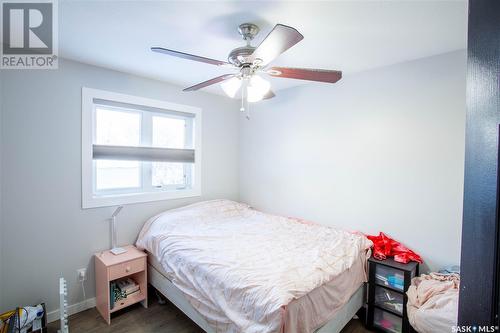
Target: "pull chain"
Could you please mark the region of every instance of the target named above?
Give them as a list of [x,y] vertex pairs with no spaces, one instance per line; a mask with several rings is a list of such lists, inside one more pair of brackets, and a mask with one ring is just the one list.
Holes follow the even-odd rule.
[[250,109],[249,105],[250,105],[248,100],[248,96],[246,99],[246,119],[249,120],[250,120]]
[[242,112],[246,111],[246,119],[249,120],[250,120],[250,111],[248,97],[248,93],[247,88],[248,84],[247,79],[243,78],[241,89],[241,104],[240,111]]
[[245,111],[244,103],[245,97],[244,90],[246,89],[242,89],[241,104],[240,111],[243,112]]

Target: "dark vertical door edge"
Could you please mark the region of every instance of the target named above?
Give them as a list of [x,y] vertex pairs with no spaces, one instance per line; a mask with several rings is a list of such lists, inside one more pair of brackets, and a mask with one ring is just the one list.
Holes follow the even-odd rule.
[[466,143],[463,222],[462,231],[461,278],[458,321],[460,325],[496,325],[499,300],[498,295],[497,281],[500,277],[498,273],[498,223],[497,208],[499,148],[500,94],[500,1],[492,0],[470,0],[469,5],[467,91]]

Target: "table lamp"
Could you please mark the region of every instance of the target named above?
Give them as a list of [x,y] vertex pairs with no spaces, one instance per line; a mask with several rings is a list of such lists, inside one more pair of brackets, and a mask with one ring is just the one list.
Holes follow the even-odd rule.
[[115,255],[117,255],[122,254],[126,252],[126,249],[119,247],[117,247],[116,242],[116,229],[115,225],[116,217],[119,213],[122,210],[123,206],[118,206],[116,210],[113,213],[111,217],[111,237],[112,249],[109,251]]

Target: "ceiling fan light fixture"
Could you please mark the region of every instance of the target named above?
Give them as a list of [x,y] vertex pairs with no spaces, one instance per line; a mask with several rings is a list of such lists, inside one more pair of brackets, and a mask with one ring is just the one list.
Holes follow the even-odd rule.
[[252,87],[248,87],[247,90],[247,98],[248,102],[252,102],[251,103],[260,101],[263,99],[264,95],[259,94],[255,89],[252,89]]
[[262,100],[264,97],[269,91],[271,86],[270,82],[257,75],[253,75],[249,80],[249,84],[247,88],[248,101],[251,102],[256,102]]
[[250,43],[259,31],[259,27],[252,23],[244,23],[239,26],[239,33],[246,42],[245,46],[237,47],[230,52],[226,61],[222,61],[188,53],[160,47],[152,47],[151,51],[180,58],[240,71],[238,73],[224,74],[183,89],[183,91],[196,91],[215,84],[221,84],[221,88],[229,98],[241,98],[241,111],[249,110],[247,102],[254,102],[275,97],[274,93],[270,89],[271,83],[256,74],[263,73],[273,77],[288,79],[296,79],[317,82],[334,83],[342,78],[342,71],[308,68],[278,67],[267,68],[268,64],[273,63],[275,59],[301,41],[305,37],[294,28],[283,24],[276,24],[272,30],[258,45],[254,46]]
[[228,96],[231,98],[234,98],[241,87],[242,82],[240,78],[238,77],[234,77],[230,79],[221,83],[221,85],[220,85],[222,89],[226,94]]

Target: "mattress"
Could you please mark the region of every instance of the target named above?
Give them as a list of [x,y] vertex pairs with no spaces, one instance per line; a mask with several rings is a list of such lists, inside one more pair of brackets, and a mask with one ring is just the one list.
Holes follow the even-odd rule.
[[[286,307],[283,327],[283,331],[287,333],[297,333],[314,332],[335,316],[340,308],[346,304],[351,296],[358,290],[367,279],[366,272],[366,259],[361,254],[358,259],[351,268],[343,272],[338,276],[330,281],[318,287],[300,298],[294,300]],[[169,278],[162,265],[156,257],[152,254],[148,252],[148,263],[152,266],[165,278],[172,282]]]
[[149,220],[144,226],[135,245],[151,253],[151,263],[181,291],[189,302],[205,319],[215,332],[291,332],[312,332],[323,324],[344,304],[366,279],[366,261],[371,243],[364,236],[336,228],[323,226],[301,220],[267,214],[254,210],[246,205],[226,200],[213,200],[165,212]]

